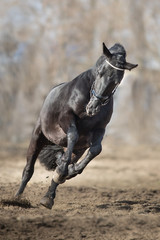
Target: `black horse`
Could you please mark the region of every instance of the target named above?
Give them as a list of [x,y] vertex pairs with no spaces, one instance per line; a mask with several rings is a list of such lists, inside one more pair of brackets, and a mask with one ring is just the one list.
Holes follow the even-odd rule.
[[[116,44],[109,49],[108,49],[103,42],[103,54],[92,68],[84,72],[70,82],[60,84],[52,89],[46,98],[42,107],[39,118],[33,132],[27,155],[27,163],[23,172],[21,184],[16,196],[18,196],[22,194],[28,182],[32,176],[34,171],[34,165],[37,158],[39,156],[41,162],[49,169],[55,170],[51,184],[46,194],[41,201],[42,205],[50,209],[52,208],[54,201],[56,189],[58,185],[82,172],[89,162],[101,152],[102,148],[101,144],[105,131],[105,127],[110,121],[113,109],[113,94],[120,83],[123,77],[125,69],[130,70],[138,66],[137,65],[126,62],[126,52],[123,46],[119,44]],[[85,157],[80,161],[78,161],[88,147],[89,149]]]

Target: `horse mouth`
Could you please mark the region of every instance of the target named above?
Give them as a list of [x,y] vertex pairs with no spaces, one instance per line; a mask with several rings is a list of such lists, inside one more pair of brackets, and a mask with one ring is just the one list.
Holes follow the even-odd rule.
[[100,106],[98,106],[95,108],[91,107],[93,106],[88,106],[87,104],[86,108],[86,112],[87,116],[92,117],[96,115],[100,110]]

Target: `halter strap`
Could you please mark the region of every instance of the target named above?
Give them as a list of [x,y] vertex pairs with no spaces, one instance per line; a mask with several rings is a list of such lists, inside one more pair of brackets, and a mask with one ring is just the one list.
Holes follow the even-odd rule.
[[110,96],[103,97],[96,94],[95,90],[93,88],[92,93],[99,101],[100,101],[101,105],[106,105],[109,101],[112,95]]
[[124,71],[126,69],[119,68],[113,65],[107,60],[105,60],[109,65],[115,69],[120,71]]
[[101,105],[106,105],[108,103],[115,92],[117,88],[119,85],[118,83],[114,89],[113,89],[112,93],[108,96],[104,97],[100,95],[97,95],[93,87],[91,91],[94,96],[100,101]]

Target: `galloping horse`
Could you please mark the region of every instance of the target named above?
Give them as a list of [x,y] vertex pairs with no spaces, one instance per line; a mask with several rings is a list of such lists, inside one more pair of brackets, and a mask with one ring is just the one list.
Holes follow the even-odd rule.
[[[39,157],[41,162],[49,169],[54,170],[53,178],[50,186],[46,194],[42,199],[40,203],[47,208],[51,209],[54,203],[55,194],[57,186],[63,183],[67,179],[74,177],[82,172],[89,162],[99,154],[101,153],[102,147],[101,143],[105,132],[105,128],[111,118],[113,110],[113,95],[124,75],[124,70],[130,70],[138,66],[137,65],[126,62],[126,52],[123,46],[117,43],[109,49],[108,49],[103,42],[103,54],[92,68],[82,73],[70,82],[63,83],[53,88],[46,98],[42,107],[39,118],[34,129],[27,154],[27,163],[23,171],[22,180],[21,184],[16,196],[20,196],[23,192],[28,182],[31,178],[33,174],[35,161]],[[83,154],[89,147],[89,149],[86,155],[82,160],[78,162]]]

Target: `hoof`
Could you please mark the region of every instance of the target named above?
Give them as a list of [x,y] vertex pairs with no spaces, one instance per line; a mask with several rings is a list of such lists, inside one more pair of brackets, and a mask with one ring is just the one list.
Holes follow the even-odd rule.
[[45,196],[45,197],[42,198],[40,202],[40,204],[49,209],[52,209],[52,207],[54,204],[54,200],[51,198]]
[[17,192],[14,196],[15,198],[20,199],[22,196],[22,194],[20,194]]

